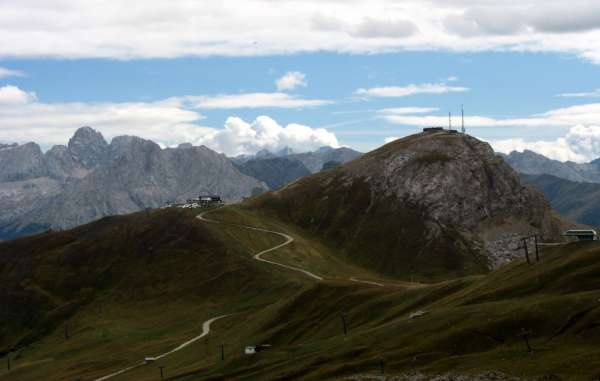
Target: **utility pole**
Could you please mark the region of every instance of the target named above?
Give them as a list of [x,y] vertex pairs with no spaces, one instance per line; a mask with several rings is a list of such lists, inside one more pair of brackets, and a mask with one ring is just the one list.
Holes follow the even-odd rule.
[[450,111],[448,114],[448,121],[449,119],[448,128],[449,130],[452,129],[451,113]]
[[224,361],[225,356],[224,355],[224,344],[221,344],[221,361]]
[[347,314],[343,312],[341,314],[341,319],[342,323],[343,331],[344,336],[347,336]]
[[161,380],[164,380],[164,376],[163,369],[166,367],[162,366],[159,366]]
[[531,264],[530,260],[529,255],[527,244],[527,238],[523,238],[523,247],[525,251],[525,253],[526,259],[528,264]]
[[464,109],[462,104],[461,107],[461,116],[462,124],[461,131],[463,134],[466,133],[464,122]]
[[522,337],[527,347],[528,351],[528,353],[532,353],[533,351],[533,350],[529,342],[529,336],[531,333],[531,331],[524,328],[522,328],[520,333],[516,336],[521,337]]
[[538,236],[536,235],[534,235],[535,248],[536,262],[539,262],[540,258],[539,257],[538,238]]
[[11,367],[10,357],[10,353],[8,353],[7,356],[7,371],[10,371]]

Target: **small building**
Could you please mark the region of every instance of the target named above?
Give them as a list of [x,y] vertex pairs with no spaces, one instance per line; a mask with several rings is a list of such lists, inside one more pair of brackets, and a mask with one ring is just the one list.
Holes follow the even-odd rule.
[[261,344],[263,345],[258,345],[246,346],[244,352],[247,355],[253,355],[266,349],[272,346],[268,344]]
[[444,128],[442,127],[425,127],[424,129],[423,127],[423,132],[439,132],[444,130]]
[[208,206],[224,204],[220,196],[216,195],[200,195],[199,199],[198,199],[200,206]]
[[578,238],[578,240],[583,241],[593,241],[598,240],[598,236],[596,231],[593,229],[573,229],[566,231],[563,235],[565,236]]

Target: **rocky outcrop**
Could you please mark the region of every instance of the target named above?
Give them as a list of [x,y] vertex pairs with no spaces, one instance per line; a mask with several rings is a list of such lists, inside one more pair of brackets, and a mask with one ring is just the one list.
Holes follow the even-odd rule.
[[470,136],[444,132],[424,133],[397,140],[344,165],[297,181],[277,191],[263,196],[254,202],[252,206],[275,209],[283,217],[329,239],[360,264],[374,268],[379,271],[396,275],[420,274],[425,275],[451,274],[455,275],[480,272],[506,262],[506,249],[500,242],[508,236],[521,236],[536,233],[551,241],[561,238],[562,221],[555,217],[543,195],[531,187],[522,185],[516,172],[492,151],[489,145]]
[[0,150],[0,182],[24,181],[30,179],[42,177],[47,175],[48,171],[43,153],[38,145],[34,143],[29,143],[21,145],[4,145]]
[[77,130],[74,135],[69,141],[68,146],[68,151],[75,161],[79,163],[85,168],[92,169],[104,164],[109,160],[109,155],[110,147],[103,137],[101,133],[96,131],[89,127],[82,127]]

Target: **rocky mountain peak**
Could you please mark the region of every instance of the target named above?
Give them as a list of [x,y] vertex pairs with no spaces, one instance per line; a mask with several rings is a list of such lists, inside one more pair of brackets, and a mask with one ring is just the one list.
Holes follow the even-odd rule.
[[0,150],[0,182],[7,181],[5,182],[20,181],[47,175],[47,168],[45,163],[43,154],[39,145],[30,142],[22,145],[14,145],[6,146]]
[[81,163],[86,168],[90,169],[100,165],[108,160],[110,148],[108,144],[101,133],[89,127],[80,127],[75,133],[68,143],[68,150],[75,160]]
[[282,216],[333,241],[359,263],[369,265],[380,271],[395,274],[408,274],[412,271],[427,273],[459,273],[483,271],[487,267],[497,267],[514,257],[519,238],[536,233],[548,240],[559,239],[562,221],[555,217],[543,195],[530,187],[522,185],[516,172],[495,154],[488,144],[467,135],[443,131],[438,133],[421,133],[397,140],[331,170],[301,179],[256,201],[258,206],[275,209]]

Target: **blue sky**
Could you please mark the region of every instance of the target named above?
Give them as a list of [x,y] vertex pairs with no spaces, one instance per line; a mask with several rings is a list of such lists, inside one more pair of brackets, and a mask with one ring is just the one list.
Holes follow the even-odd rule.
[[[428,19],[416,20],[414,25],[360,15],[359,8],[367,3],[353,0],[357,7],[334,19],[314,16],[318,10],[313,1],[283,1],[293,8],[269,9],[275,19],[303,6],[319,33],[337,28],[349,39],[342,45],[328,40],[326,34],[307,42],[286,29],[278,38],[277,24],[266,34],[244,32],[237,38],[215,29],[201,44],[202,49],[222,49],[221,53],[200,52],[184,47],[174,52],[164,41],[121,41],[110,34],[91,11],[97,4],[93,0],[76,7],[70,0],[57,1],[55,6],[27,0],[11,9],[16,15],[34,12],[50,23],[64,6],[65,14],[88,19],[91,31],[98,22],[98,34],[79,38],[75,20],[62,31],[50,26],[39,43],[25,26],[20,38],[25,44],[0,48],[0,142],[37,140],[45,147],[65,142],[77,126],[90,124],[110,138],[120,134],[136,134],[170,146],[188,140],[232,155],[288,145],[298,150],[313,149],[320,144],[345,145],[363,151],[371,150],[390,138],[405,136],[431,124],[446,124],[448,111],[455,115],[454,122],[458,126],[461,103],[465,106],[468,133],[491,142],[496,149],[504,151],[529,148],[561,160],[588,161],[600,155],[600,93],[600,66],[593,46],[585,43],[600,24],[576,13],[569,19],[581,18],[581,25],[557,25],[555,15],[549,11],[545,19],[527,19],[518,7],[513,12],[529,28],[537,28],[535,33],[521,31],[522,25],[506,20],[501,26],[484,24],[486,14],[502,14],[500,2],[456,0],[457,8],[445,8],[437,3],[444,21],[458,30],[445,29],[447,41],[435,35],[427,41]],[[153,1],[146,3],[161,26],[182,16],[177,6],[168,13]],[[236,7],[224,9],[198,9],[220,19],[235,16]],[[275,82],[286,74],[301,77],[298,84],[278,89]],[[118,28],[136,27],[136,18],[111,22]],[[403,11],[417,11],[419,7],[408,0]],[[573,28],[573,36],[550,28]],[[379,1],[383,11],[394,2]],[[578,44],[567,44],[572,37],[579,37]],[[356,30],[341,24],[356,22]],[[338,6],[334,0],[324,2],[330,7]],[[205,31],[194,23],[195,33]],[[176,47],[180,37],[170,37]],[[452,17],[460,14],[459,25]],[[231,6],[244,3],[225,1]],[[474,36],[463,36],[465,29]],[[530,7],[541,5],[531,0]]]

